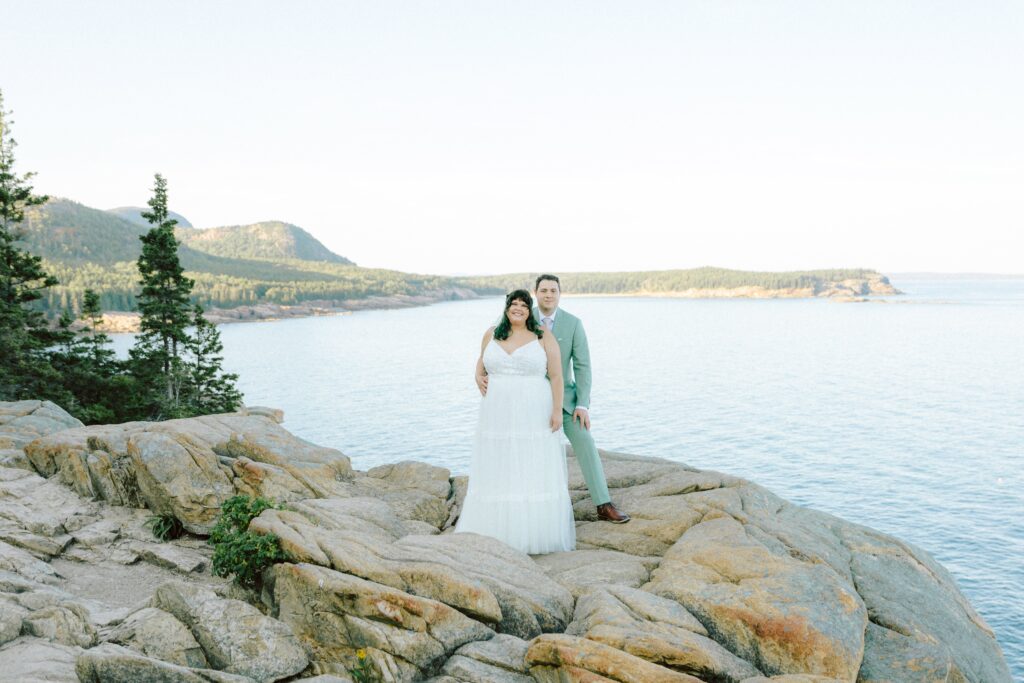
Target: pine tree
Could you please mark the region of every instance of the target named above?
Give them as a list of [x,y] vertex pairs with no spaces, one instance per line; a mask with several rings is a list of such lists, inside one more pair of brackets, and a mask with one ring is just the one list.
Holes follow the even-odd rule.
[[73,398],[65,408],[85,423],[90,424],[127,421],[139,417],[131,411],[132,403],[128,398],[135,395],[135,385],[131,377],[124,372],[124,363],[117,360],[109,336],[96,329],[103,317],[99,297],[92,288],[84,291],[82,318],[87,324],[79,335],[71,333],[72,316],[68,310],[63,311],[59,324],[71,337],[62,344],[52,357],[55,366],[63,377],[64,386]]
[[206,320],[202,306],[197,304],[194,309],[193,325],[194,330],[187,343],[189,353],[186,361],[187,373],[187,403],[192,414],[199,415],[236,411],[242,400],[242,394],[236,389],[237,374],[223,372],[221,365],[223,348],[220,338],[220,334],[215,325]]
[[109,336],[97,329],[103,320],[103,313],[100,303],[100,296],[93,290],[88,288],[84,291],[82,312],[80,318],[87,323],[79,340],[89,364],[91,371],[98,376],[108,378],[112,377],[120,372],[119,364],[116,359],[116,354],[111,347],[111,340]]
[[195,281],[185,276],[178,254],[179,243],[174,234],[175,220],[168,217],[166,180],[159,174],[155,174],[154,196],[148,202],[151,210],[141,215],[154,226],[146,235],[140,236],[144,248],[137,262],[142,290],[138,297],[138,309],[141,315],[139,336],[130,352],[133,373],[142,385],[151,389],[145,397],[155,417],[177,417],[182,411],[180,392],[185,373],[181,357],[182,346],[187,342],[187,329],[191,309],[190,296]]
[[83,299],[82,318],[90,322],[89,331],[95,333],[96,329],[102,322],[103,315],[99,295],[92,289],[86,288],[84,292]]
[[50,329],[42,313],[31,306],[58,282],[42,268],[41,259],[19,248],[15,243],[23,236],[18,225],[24,220],[24,208],[44,204],[49,197],[34,194],[30,182],[34,174],[30,173],[19,176],[15,171],[15,141],[10,133],[10,112],[5,111],[3,97],[0,91],[0,399],[10,400],[47,398],[65,404],[68,397],[61,387],[60,377],[50,361],[48,349],[67,340],[67,331]]
[[103,423],[131,419],[132,415],[126,411],[126,397],[132,395],[130,378],[123,374],[122,367],[110,345],[109,337],[86,326],[81,334],[76,334],[70,329],[75,320],[69,309],[65,309],[59,320],[59,329],[66,335],[61,344],[52,351],[51,360],[60,375],[69,398],[63,407],[86,424]]

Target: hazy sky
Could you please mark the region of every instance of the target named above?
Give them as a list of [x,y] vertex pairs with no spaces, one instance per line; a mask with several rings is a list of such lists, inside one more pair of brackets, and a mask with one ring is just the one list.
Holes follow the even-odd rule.
[[0,0],[0,88],[14,117],[20,171],[37,171],[36,189],[100,208],[146,203],[156,170],[168,177],[171,206],[201,228],[276,219],[295,223],[361,265],[434,273],[663,269],[708,265],[765,270],[865,266],[883,270],[1024,272],[1024,2],[868,1],[484,2],[216,2]]

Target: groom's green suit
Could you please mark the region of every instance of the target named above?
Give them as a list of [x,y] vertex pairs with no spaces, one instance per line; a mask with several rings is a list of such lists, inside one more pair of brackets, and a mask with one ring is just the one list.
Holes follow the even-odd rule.
[[[590,407],[590,395],[592,379],[589,349],[582,322],[561,308],[557,308],[553,323],[553,332],[560,347],[563,379],[564,383],[563,414],[564,431],[571,444],[589,490],[593,503],[598,506],[611,501],[602,464],[590,431],[572,419],[573,413],[577,406]],[[532,312],[538,321],[543,320],[539,309],[535,307]]]

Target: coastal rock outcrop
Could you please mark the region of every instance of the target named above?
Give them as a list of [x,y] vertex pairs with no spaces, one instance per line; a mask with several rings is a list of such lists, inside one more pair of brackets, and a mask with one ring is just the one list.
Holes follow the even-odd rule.
[[223,502],[235,494],[260,495],[282,501],[329,497],[339,491],[341,483],[353,476],[349,459],[336,450],[316,446],[290,435],[262,410],[151,423],[136,422],[65,429],[37,438],[23,448],[32,466],[41,476],[55,477],[84,498],[102,500],[115,505],[150,508],[154,513],[174,515],[192,533],[208,534]]
[[855,589],[826,564],[807,562],[790,555],[789,549],[771,548],[771,543],[745,531],[744,525],[731,516],[713,517],[690,528],[667,552],[645,589],[672,599],[696,616],[723,645],[764,672],[779,673],[808,672],[848,681],[856,677],[863,656],[867,611]]
[[307,507],[298,507],[298,512],[267,510],[250,524],[250,530],[277,535],[287,553],[297,560],[327,567],[414,595],[440,601],[483,623],[519,637],[530,638],[543,632],[563,630],[571,618],[573,602],[570,592],[550,578],[526,556],[493,539],[473,534],[407,535],[400,538],[386,536],[378,531],[378,523],[352,517],[317,524],[302,514]]
[[[0,671],[24,681],[348,681],[356,666],[368,667],[379,680],[451,683],[553,681],[604,682],[825,683],[837,681],[960,681],[1002,683],[1011,679],[995,637],[957,588],[950,574],[923,551],[897,539],[785,501],[749,481],[664,460],[607,452],[602,456],[611,493],[634,517],[626,526],[597,521],[578,466],[570,456],[570,492],[577,521],[578,550],[532,558],[483,535],[453,533],[467,482],[432,464],[401,462],[359,473],[342,453],[307,443],[283,430],[279,410],[249,408],[238,413],[164,422],[84,427],[52,403],[24,401],[0,406]],[[262,592],[246,591],[210,574],[211,549],[204,540],[224,500],[239,493],[273,498],[286,506],[262,511],[248,530],[277,537],[289,559],[264,572]],[[192,534],[159,544],[143,523],[153,513],[176,516]]]
[[366,650],[376,669],[386,678],[391,677],[396,680],[416,680],[437,669],[454,650],[469,642],[490,638],[494,632],[485,625],[438,601],[420,597],[347,574],[311,564],[279,564],[273,570],[272,585],[274,612],[280,620],[294,629],[315,660],[322,662],[329,672],[346,662],[355,662],[358,649]]
[[85,683],[137,683],[141,681],[152,683],[252,683],[253,678],[207,669],[192,669],[138,654],[133,650],[110,643],[106,643],[85,652],[76,658],[75,671],[80,682]]
[[212,590],[175,580],[157,587],[153,600],[154,605],[172,615],[189,628],[202,649],[206,659],[215,669],[247,676],[261,683],[267,683],[296,674],[306,667],[308,660],[294,633],[284,624],[263,614],[253,606],[240,600],[219,598]]
[[50,401],[30,400],[12,402],[0,402],[0,465],[7,467],[17,467],[31,469],[23,450],[24,446],[39,437],[57,431],[84,426],[81,422]]
[[147,607],[131,614],[110,630],[104,641],[128,647],[146,656],[172,664],[192,668],[208,669],[208,662],[202,648],[189,629],[180,621],[171,614],[158,608]]
[[602,643],[649,661],[708,680],[736,682],[759,675],[759,670],[712,639],[703,624],[678,603],[641,590],[612,584],[588,592],[577,601],[575,618],[566,632]]

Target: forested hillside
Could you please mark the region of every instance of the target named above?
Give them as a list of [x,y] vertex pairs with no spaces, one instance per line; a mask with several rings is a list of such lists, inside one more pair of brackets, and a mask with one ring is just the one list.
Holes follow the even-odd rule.
[[270,221],[247,225],[220,227],[201,230],[183,229],[176,231],[177,238],[195,250],[222,257],[245,259],[292,259],[328,262],[349,265],[354,265],[351,261],[332,252],[306,231],[297,226],[279,221]]
[[[316,300],[340,301],[371,296],[413,295],[454,285],[451,278],[335,264],[298,261],[273,261],[222,259],[182,248],[181,260],[189,277],[195,279],[194,298],[205,306],[225,308],[262,302],[293,304]],[[61,263],[46,260],[43,266],[60,281],[60,285],[50,288],[44,307],[50,309],[69,307],[74,311],[80,310],[85,288],[93,288],[100,296],[104,310],[134,310],[138,273],[134,262],[122,262],[111,265]]]
[[[193,295],[203,305],[226,308],[262,302],[289,304],[312,300],[342,300],[379,295],[412,294],[451,285],[450,278],[401,273],[396,271],[360,268],[330,251],[305,230],[287,223],[269,222],[246,226],[235,226],[205,230],[179,228],[175,234],[182,243],[179,250],[182,265],[196,282]],[[140,237],[149,228],[112,212],[98,210],[66,199],[55,199],[28,210],[23,225],[23,242],[28,250],[42,257],[46,270],[58,278],[60,285],[48,289],[46,298],[37,303],[48,312],[69,308],[76,313],[80,311],[86,287],[99,293],[103,310],[134,310],[139,276],[135,263],[141,251]],[[119,211],[126,216],[137,209],[128,208]]]
[[[455,278],[359,267],[331,251],[300,227],[282,222],[270,221],[257,224],[206,229],[178,228],[180,262],[196,283],[191,295],[206,307],[228,308],[259,303],[294,304],[312,301],[341,301],[377,296],[412,295],[449,287],[462,287],[483,294],[500,294],[519,287],[532,287],[536,274],[523,273]],[[46,270],[58,278],[60,285],[50,288],[38,305],[52,313],[69,307],[74,313],[80,312],[86,287],[98,292],[103,310],[133,311],[139,276],[135,265],[142,247],[139,237],[147,231],[146,225],[65,199],[56,199],[28,210],[24,224],[24,242],[28,250],[43,257]],[[755,288],[788,296],[810,296],[833,293],[838,282],[856,283],[842,294],[893,293],[887,279],[876,271],[863,269],[786,272],[748,272],[709,267],[685,270],[599,273],[561,273],[563,292],[575,294],[666,294]],[[122,209],[126,216],[137,209]]]
[[28,208],[25,213],[25,219],[20,226],[24,233],[24,241],[29,251],[50,261],[89,262],[100,264],[109,264],[137,259],[142,250],[139,236],[146,232],[147,228],[108,212],[88,207],[66,199],[53,199],[41,206]]
[[[108,211],[98,210],[70,200],[57,198],[27,211],[24,223],[25,241],[33,253],[48,259],[64,261],[87,261],[95,263],[112,263],[137,259],[142,249],[138,237],[148,231],[150,225],[137,217],[140,209],[129,207]],[[213,256],[231,259],[302,260],[354,265],[351,261],[332,252],[306,231],[297,226],[277,221],[269,221],[255,224],[201,229],[178,226],[175,236],[187,247]]]
[[[769,290],[809,290],[820,291],[845,280],[876,280],[887,285],[889,280],[876,271],[867,269],[848,269],[778,272],[742,271],[708,267],[694,269],[638,272],[559,273],[563,292],[585,294],[643,294],[678,293],[695,290],[735,289],[745,287],[759,287]],[[498,293],[525,286],[532,288],[536,274],[519,273],[500,275],[456,278],[461,286],[484,292]]]

